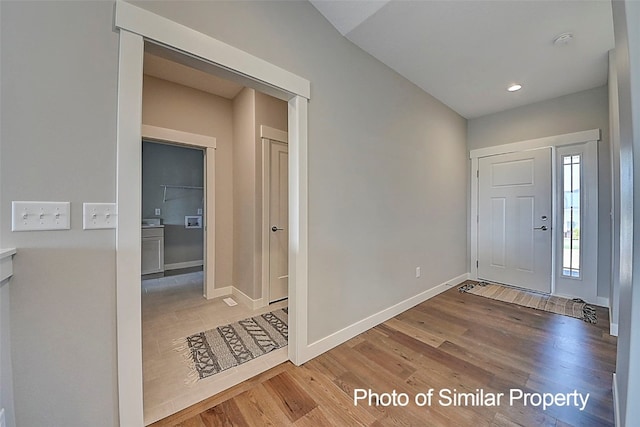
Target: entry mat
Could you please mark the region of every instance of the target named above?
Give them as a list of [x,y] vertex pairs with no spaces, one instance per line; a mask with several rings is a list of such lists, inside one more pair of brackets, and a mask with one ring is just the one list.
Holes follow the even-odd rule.
[[254,359],[269,352],[286,346],[288,342],[288,307],[270,312],[185,337],[175,341],[176,350],[182,352],[191,370],[188,382],[194,382]]
[[581,319],[588,323],[597,324],[597,317],[595,307],[578,298],[572,299],[538,293],[487,282],[479,282],[477,283],[466,283],[458,288],[459,291],[518,305],[563,315]]

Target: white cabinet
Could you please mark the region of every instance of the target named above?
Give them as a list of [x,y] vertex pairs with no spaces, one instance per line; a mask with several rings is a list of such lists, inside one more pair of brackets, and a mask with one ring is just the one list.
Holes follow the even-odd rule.
[[157,227],[142,227],[141,256],[142,261],[141,270],[142,275],[147,274],[162,272],[164,271],[164,229],[161,225]]

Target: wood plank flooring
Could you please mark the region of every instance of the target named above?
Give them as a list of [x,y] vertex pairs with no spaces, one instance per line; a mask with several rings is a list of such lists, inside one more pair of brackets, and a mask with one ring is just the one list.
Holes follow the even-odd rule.
[[[206,427],[217,426],[519,426],[613,426],[612,375],[615,369],[616,339],[608,334],[609,322],[607,309],[597,308],[598,324],[594,325],[569,317],[557,315],[458,292],[456,286],[298,367],[288,362],[154,424],[158,426]],[[578,407],[553,405],[543,410],[535,399],[524,404],[520,398],[509,404],[509,394],[512,389],[535,395],[545,393],[570,395],[575,391],[590,396],[582,412]],[[369,406],[365,400],[354,406],[354,392],[358,388],[380,393],[406,393],[409,399],[407,406],[384,406],[384,399]],[[484,393],[505,393],[500,405],[489,406],[490,401],[480,398],[481,405],[472,405],[471,397],[477,398],[480,391]],[[420,406],[413,401],[418,395],[424,398],[430,389],[435,389],[431,404]],[[463,399],[458,406],[446,406],[449,397]]]

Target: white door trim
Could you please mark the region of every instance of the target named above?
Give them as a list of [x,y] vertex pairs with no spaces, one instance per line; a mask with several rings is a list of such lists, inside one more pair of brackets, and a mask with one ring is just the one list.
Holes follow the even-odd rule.
[[[478,149],[470,150],[471,168],[471,192],[469,226],[470,232],[470,260],[469,270],[471,279],[477,279],[478,241],[478,186],[479,182],[478,175],[479,158],[489,156],[536,149],[546,147],[552,147],[552,164],[556,165],[555,156],[556,147],[600,140],[600,128],[590,130],[511,143]],[[553,206],[552,218],[557,218],[556,209],[556,168],[552,166],[552,194]],[[552,243],[552,272],[556,271],[555,265],[556,237],[554,232]],[[552,294],[555,290],[555,274],[552,273]]]
[[207,300],[215,297],[215,201],[215,153],[217,141],[215,137],[187,132],[161,127],[143,124],[141,127],[143,140],[166,142],[179,145],[203,149],[205,166],[204,171],[205,192],[204,221],[205,228],[203,261],[205,278],[205,286],[203,290],[203,295]]
[[235,73],[264,83],[268,85],[305,98],[310,100],[310,85],[309,81],[275,65],[191,28],[123,1],[117,1],[115,12],[115,26],[139,35],[150,41],[179,50],[209,61]]
[[127,426],[143,426],[142,357],[141,335],[140,252],[141,157],[142,89],[144,40],[160,44],[224,67],[246,79],[246,85],[271,91],[277,87],[282,98],[288,100],[289,157],[289,332],[288,357],[294,364],[302,364],[311,357],[307,339],[308,229],[308,169],[307,162],[309,81],[204,34],[122,1],[117,1],[115,26],[120,30],[119,48],[117,122],[117,200],[119,212],[116,236],[116,300],[119,424]]
[[269,212],[270,200],[270,151],[271,141],[275,141],[288,144],[288,136],[287,132],[263,125],[260,125],[260,134],[262,145],[262,245],[262,271],[261,275],[262,295],[261,306],[265,306],[269,305],[270,297],[270,283],[269,279],[270,275],[270,216]]

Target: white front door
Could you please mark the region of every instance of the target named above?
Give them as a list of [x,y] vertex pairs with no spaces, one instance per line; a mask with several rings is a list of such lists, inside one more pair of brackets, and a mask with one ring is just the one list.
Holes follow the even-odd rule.
[[479,158],[478,195],[478,278],[547,293],[551,293],[552,239],[552,225],[551,148],[544,148],[529,151]]
[[271,140],[270,157],[270,192],[269,209],[270,217],[269,262],[269,303],[288,298],[288,243],[289,239],[288,222],[288,145]]

